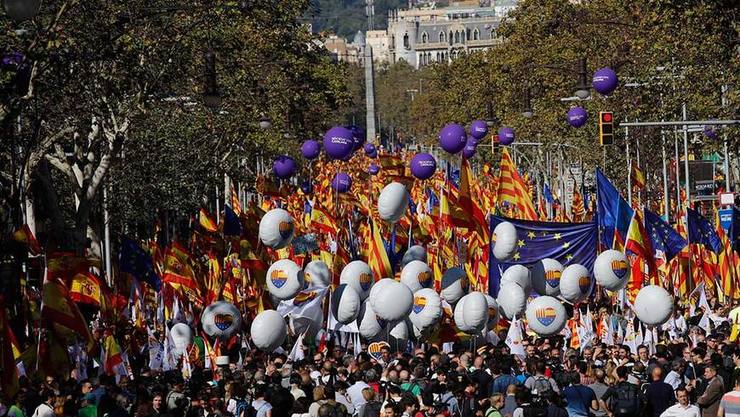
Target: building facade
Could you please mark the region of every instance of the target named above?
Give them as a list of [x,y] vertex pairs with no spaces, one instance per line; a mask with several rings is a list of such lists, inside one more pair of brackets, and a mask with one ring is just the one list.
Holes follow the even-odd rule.
[[379,41],[372,45],[376,63],[384,62],[380,57],[385,57],[392,64],[402,59],[416,68],[436,62],[448,62],[460,55],[479,50],[484,50],[500,42],[496,32],[501,20],[516,4],[516,0],[494,1],[495,2],[475,0],[454,2],[449,7],[437,8],[434,2],[419,2],[410,10],[390,10],[388,17],[388,28],[384,39],[380,34],[373,34],[374,38],[383,39],[388,46],[387,51],[382,48],[383,42]]

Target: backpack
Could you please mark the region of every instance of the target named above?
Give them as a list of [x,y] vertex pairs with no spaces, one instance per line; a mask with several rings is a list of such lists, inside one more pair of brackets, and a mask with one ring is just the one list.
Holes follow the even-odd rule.
[[544,377],[536,377],[535,375],[533,386],[531,392],[532,393],[533,403],[537,403],[539,405],[546,405],[549,394],[553,391],[552,386],[549,379]]
[[618,417],[621,416],[625,417],[638,415],[639,409],[639,400],[637,387],[634,386],[628,383],[623,383],[616,386],[616,398],[614,402],[614,415]]
[[236,408],[235,417],[256,417],[257,411],[249,402],[243,399],[236,399],[237,403]]
[[532,403],[523,407],[523,417],[547,417],[548,413],[547,406],[539,404]]

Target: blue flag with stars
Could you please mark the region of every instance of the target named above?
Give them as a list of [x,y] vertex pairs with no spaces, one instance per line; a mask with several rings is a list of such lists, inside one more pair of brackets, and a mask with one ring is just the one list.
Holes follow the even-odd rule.
[[646,231],[650,237],[654,253],[656,259],[660,259],[666,263],[675,257],[687,244],[686,240],[674,229],[658,215],[646,209],[644,210]]
[[714,252],[718,254],[721,251],[722,247],[721,241],[714,228],[711,222],[699,214],[696,210],[688,209],[688,239],[690,243],[699,244],[703,244],[709,247]]
[[119,268],[121,272],[130,274],[138,280],[149,284],[155,291],[159,291],[161,286],[161,280],[154,270],[153,263],[150,255],[145,252],[136,241],[123,236],[121,243],[120,256],[120,264]]
[[515,264],[521,264],[529,267],[543,258],[551,258],[560,262],[565,266],[576,263],[582,265],[591,271],[595,262],[598,237],[598,227],[595,222],[585,223],[563,223],[531,221],[510,219],[491,215],[490,222],[490,230],[491,234],[499,223],[506,221],[512,223],[517,229],[517,249],[511,260],[506,262],[501,262],[495,259],[493,252],[494,243],[490,244],[489,263],[489,291],[492,296],[497,296],[500,285],[501,276],[508,267]]

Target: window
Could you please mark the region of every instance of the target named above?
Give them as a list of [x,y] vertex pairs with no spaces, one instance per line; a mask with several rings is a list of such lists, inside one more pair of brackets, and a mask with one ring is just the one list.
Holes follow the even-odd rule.
[[439,42],[442,43],[446,41],[445,33],[444,32],[440,32],[439,35]]
[[458,31],[456,31],[454,35],[454,42],[457,43],[455,44],[460,43],[460,32]]
[[480,38],[480,33],[478,29],[479,28],[475,28],[473,32],[473,40],[479,40]]
[[428,34],[425,32],[423,32],[422,35],[421,40],[423,44],[426,44],[428,41]]
[[491,39],[496,39],[496,37],[497,37],[495,28],[493,29],[491,29],[490,35]]
[[466,41],[471,39],[471,33],[470,29],[466,29],[466,33],[465,38]]
[[450,45],[452,45],[453,44],[454,36],[453,32],[451,31],[450,30],[448,38],[449,44]]
[[403,44],[404,48],[409,49],[409,38],[408,33],[405,33],[403,39]]

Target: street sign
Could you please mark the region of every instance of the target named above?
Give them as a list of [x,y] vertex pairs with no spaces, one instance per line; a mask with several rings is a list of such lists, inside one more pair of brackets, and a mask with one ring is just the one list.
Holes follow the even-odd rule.
[[733,205],[734,203],[734,193],[724,193],[720,194],[720,205]]
[[733,209],[731,208],[729,209],[720,209],[719,212],[720,223],[723,229],[728,233],[732,226],[733,220]]

